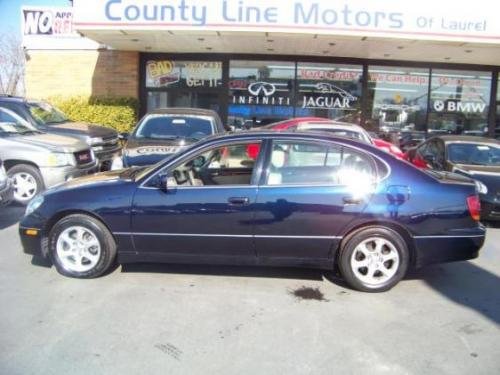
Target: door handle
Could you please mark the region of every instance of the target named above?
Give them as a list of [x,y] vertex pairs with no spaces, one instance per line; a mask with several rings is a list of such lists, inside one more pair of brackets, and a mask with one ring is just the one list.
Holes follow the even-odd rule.
[[240,206],[247,205],[248,205],[250,201],[248,197],[231,197],[227,199],[230,205]]
[[346,196],[342,198],[344,199],[343,200],[344,204],[349,205],[353,205],[361,203],[363,200],[364,199],[360,197]]

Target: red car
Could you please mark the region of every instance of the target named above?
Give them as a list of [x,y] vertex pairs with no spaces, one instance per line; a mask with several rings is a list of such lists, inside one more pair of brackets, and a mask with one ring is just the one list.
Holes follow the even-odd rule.
[[372,144],[378,148],[389,153],[398,158],[403,159],[404,155],[402,151],[396,146],[391,143],[381,139],[372,137],[367,131],[358,125],[342,122],[324,118],[314,117],[299,117],[286,120],[265,126],[264,128],[280,131],[289,130],[315,130],[333,132],[368,143]]

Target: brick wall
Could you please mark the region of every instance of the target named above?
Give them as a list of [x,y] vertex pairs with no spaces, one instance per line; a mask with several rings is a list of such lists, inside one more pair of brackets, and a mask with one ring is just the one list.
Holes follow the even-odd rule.
[[138,98],[139,76],[139,52],[105,50],[95,51],[81,51],[32,50],[28,52],[29,59],[26,63],[26,74],[25,78],[26,96],[32,98],[46,98],[52,96],[71,96],[80,95],[85,96],[130,97]]

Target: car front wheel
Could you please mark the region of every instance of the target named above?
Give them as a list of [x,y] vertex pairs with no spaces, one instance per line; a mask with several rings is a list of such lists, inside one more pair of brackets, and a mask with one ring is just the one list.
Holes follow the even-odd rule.
[[78,278],[92,278],[100,276],[110,269],[116,256],[116,244],[111,234],[104,224],[92,217],[81,214],[75,214],[64,217],[56,223],[50,233],[49,239],[50,253],[54,264],[58,272],[66,276]]
[[369,227],[360,230],[351,235],[343,245],[338,258],[340,271],[345,281],[353,288],[360,291],[369,292],[382,292],[390,289],[398,283],[404,276],[408,267],[409,259],[409,254],[408,247],[404,239],[398,233],[391,229],[380,227]]
[[19,164],[10,168],[7,173],[10,178],[12,178],[14,190],[14,199],[19,203],[25,205],[39,193],[44,190],[44,186],[43,179],[38,169],[34,166],[23,164]]

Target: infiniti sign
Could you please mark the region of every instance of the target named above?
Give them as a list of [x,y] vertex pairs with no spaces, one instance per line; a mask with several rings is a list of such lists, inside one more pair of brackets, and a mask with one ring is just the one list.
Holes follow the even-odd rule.
[[272,95],[276,92],[276,88],[273,84],[261,81],[257,82],[254,82],[248,86],[248,90],[252,95],[257,96],[261,95],[262,94],[267,97]]

